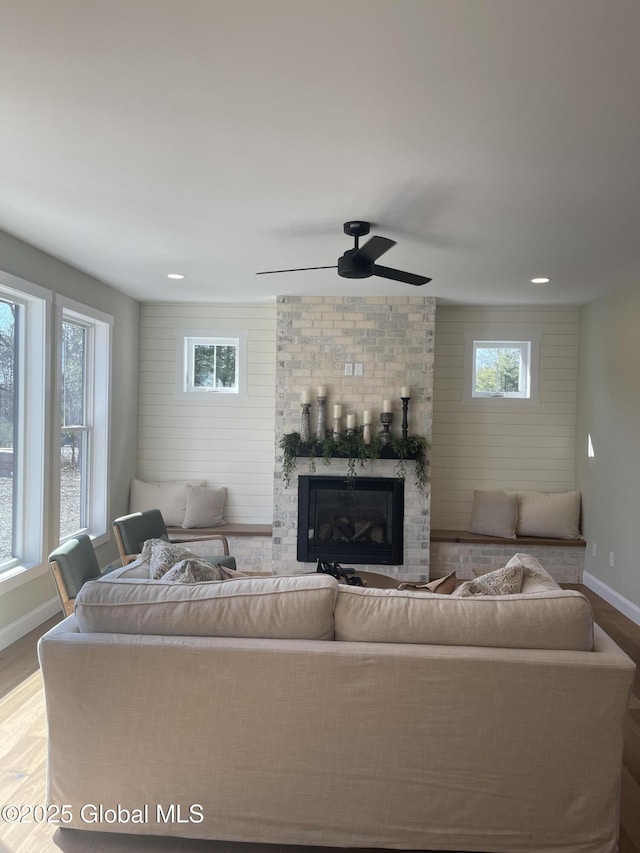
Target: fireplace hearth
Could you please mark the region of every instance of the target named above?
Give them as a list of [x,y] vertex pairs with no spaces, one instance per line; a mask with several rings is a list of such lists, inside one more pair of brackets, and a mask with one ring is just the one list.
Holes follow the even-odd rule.
[[319,559],[355,564],[402,565],[403,559],[404,479],[387,477],[300,476],[298,482],[298,534],[297,559],[301,562],[311,562]]

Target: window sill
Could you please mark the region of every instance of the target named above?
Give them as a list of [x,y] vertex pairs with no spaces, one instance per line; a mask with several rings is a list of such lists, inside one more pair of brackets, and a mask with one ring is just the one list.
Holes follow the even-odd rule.
[[18,565],[6,570],[0,574],[0,595],[7,593],[24,585],[50,572],[47,563],[27,566],[23,565]]
[[491,396],[483,397],[472,397],[469,395],[464,395],[461,401],[463,405],[484,405],[488,407],[503,407],[501,406],[513,407],[517,406],[522,407],[540,407],[540,402],[539,396],[533,396],[528,398],[512,397],[495,397]]

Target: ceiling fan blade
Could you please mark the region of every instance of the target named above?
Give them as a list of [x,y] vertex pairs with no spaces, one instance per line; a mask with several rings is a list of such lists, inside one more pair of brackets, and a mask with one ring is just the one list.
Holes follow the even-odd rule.
[[379,265],[374,265],[373,270],[374,275],[401,282],[417,286],[423,285],[431,281],[431,278],[410,273]]
[[386,238],[378,236],[373,236],[361,248],[360,246],[354,256],[354,259],[362,258],[374,263],[379,257],[395,245],[396,241]]
[[279,270],[274,270],[257,272],[256,275],[269,274],[290,272],[297,271],[305,271],[323,269],[336,269],[338,265],[332,265],[330,266],[322,266],[306,268],[299,268]]

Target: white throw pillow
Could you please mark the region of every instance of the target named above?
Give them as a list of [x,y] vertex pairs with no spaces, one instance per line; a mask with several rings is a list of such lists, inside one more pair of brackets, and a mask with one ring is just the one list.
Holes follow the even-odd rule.
[[224,525],[225,521],[223,517],[227,491],[226,487],[212,488],[205,485],[193,485],[189,484],[186,488],[186,507],[182,527],[187,529],[194,528],[215,527]]
[[504,538],[515,538],[518,508],[518,497],[516,493],[511,494],[503,491],[475,490],[471,521],[469,527],[469,532]]
[[518,536],[528,536],[567,539],[577,539],[581,538],[580,525],[581,491],[577,490],[562,492],[545,492],[533,490],[529,491],[518,491],[518,519],[516,531]]
[[184,520],[186,508],[188,485],[199,485],[202,481],[184,481],[150,482],[134,479],[131,481],[129,509],[130,513],[146,511],[152,509],[160,509],[166,526],[181,526]]
[[542,566],[534,556],[526,553],[517,553],[506,563],[506,567],[510,567],[514,565],[520,565],[524,566],[524,575],[521,592],[524,594],[530,594],[560,591],[561,587],[547,571]]

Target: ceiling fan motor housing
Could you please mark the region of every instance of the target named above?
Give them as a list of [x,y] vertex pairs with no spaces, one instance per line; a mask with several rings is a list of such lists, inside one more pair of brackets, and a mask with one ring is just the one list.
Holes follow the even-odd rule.
[[367,235],[370,231],[370,222],[355,220],[351,220],[344,223],[343,228],[345,234],[352,237],[357,238]]
[[357,249],[352,249],[345,252],[338,260],[338,272],[339,276],[352,279],[358,279],[370,277],[373,275],[374,262],[357,255]]

